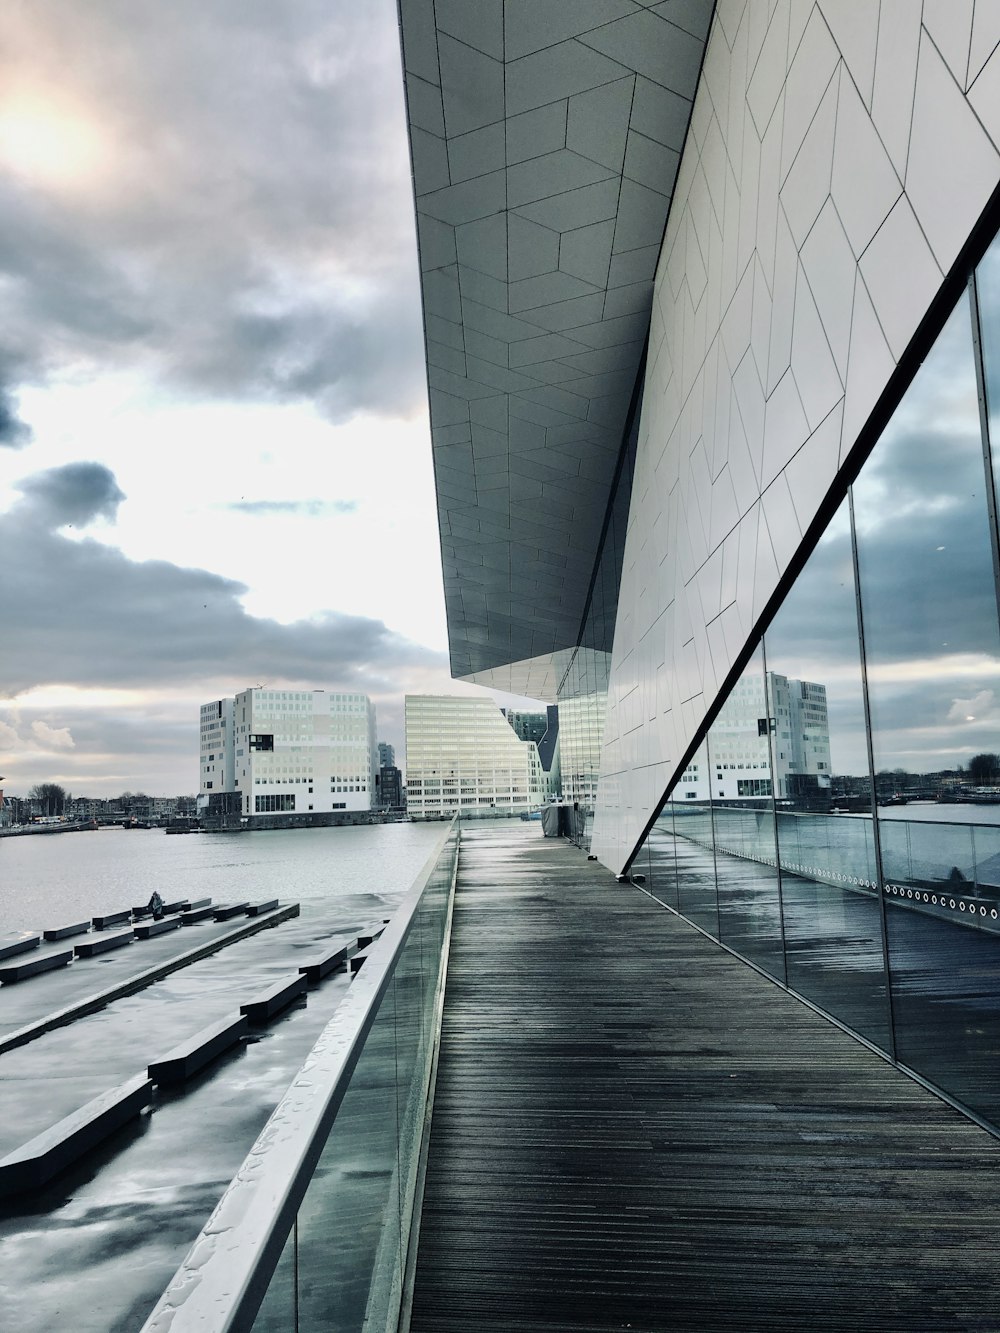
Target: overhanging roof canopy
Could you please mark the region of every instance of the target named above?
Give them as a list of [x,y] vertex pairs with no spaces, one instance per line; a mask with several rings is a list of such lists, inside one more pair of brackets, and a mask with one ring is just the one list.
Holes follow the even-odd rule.
[[551,698],[560,663],[577,640],[625,422],[648,328],[655,268],[713,8],[712,0],[399,0],[425,316],[432,433],[452,673]]

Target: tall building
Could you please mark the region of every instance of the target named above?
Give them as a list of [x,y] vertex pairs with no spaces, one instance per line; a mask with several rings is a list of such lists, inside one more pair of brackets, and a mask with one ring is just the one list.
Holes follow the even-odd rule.
[[401,810],[405,808],[402,774],[398,767],[394,765],[384,765],[379,768],[378,795],[378,804],[380,808],[391,810]]
[[538,745],[544,736],[548,725],[546,712],[527,711],[501,708],[502,713],[520,740],[533,742]]
[[391,744],[384,742],[378,742],[378,761],[379,767],[388,767],[390,768],[395,766],[395,752],[394,748]]
[[831,774],[830,739],[825,686],[811,682],[790,680],[773,672],[744,676],[727,698],[714,723],[710,764],[689,766],[679,787],[683,800],[724,799],[728,801],[767,798],[804,798],[809,791],[829,791]]
[[239,816],[252,821],[259,816],[313,816],[358,813],[375,806],[377,759],[374,706],[366,695],[318,690],[284,690],[253,687],[230,699],[201,706],[201,791],[198,806],[209,815]]
[[[451,671],[456,677],[559,705],[563,789],[586,813],[583,838],[614,873],[639,870],[666,903],[992,1124],[1000,1124],[1000,1080],[992,1076],[1000,1001],[1000,825],[967,818],[965,809],[878,805],[888,791],[935,795],[942,777],[1000,752],[998,582],[1000,525],[1000,27],[993,4],[849,4],[844,0],[516,6],[455,7],[400,0]],[[821,808],[828,764],[851,809],[841,817]]]
[[407,766],[407,809],[412,819],[441,818],[458,811],[464,819],[519,814],[539,807],[545,798],[546,785],[536,743],[519,739],[497,705],[487,697],[407,695],[405,701],[405,727]]

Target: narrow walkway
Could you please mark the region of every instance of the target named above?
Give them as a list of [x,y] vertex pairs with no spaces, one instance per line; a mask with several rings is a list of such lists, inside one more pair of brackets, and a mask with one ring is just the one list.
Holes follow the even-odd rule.
[[630,1329],[644,1333],[777,1330],[1000,1330],[1000,1143],[653,901],[561,841],[543,840],[535,824],[465,830],[414,1295],[412,1333],[561,1333]]

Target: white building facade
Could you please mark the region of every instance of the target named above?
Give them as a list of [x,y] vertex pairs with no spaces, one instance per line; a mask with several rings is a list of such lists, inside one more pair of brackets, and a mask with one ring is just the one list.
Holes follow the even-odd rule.
[[345,814],[365,812],[374,807],[378,758],[374,706],[364,694],[318,690],[285,690],[251,687],[232,699],[206,705],[201,710],[202,779],[199,806],[208,813],[235,814],[251,821],[258,817]]
[[535,741],[521,741],[497,705],[489,698],[406,695],[405,703],[407,810],[412,819],[440,819],[457,811],[466,819],[520,814],[540,807],[546,796],[546,781]]

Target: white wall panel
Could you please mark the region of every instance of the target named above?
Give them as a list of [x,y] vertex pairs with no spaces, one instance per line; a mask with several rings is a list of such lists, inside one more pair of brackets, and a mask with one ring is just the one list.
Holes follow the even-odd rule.
[[[644,402],[612,666],[593,850],[613,870],[624,864],[812,521],[929,305],[1000,179],[1000,22],[996,0],[760,0],[719,0],[656,273]],[[640,179],[655,188],[645,164]]]

